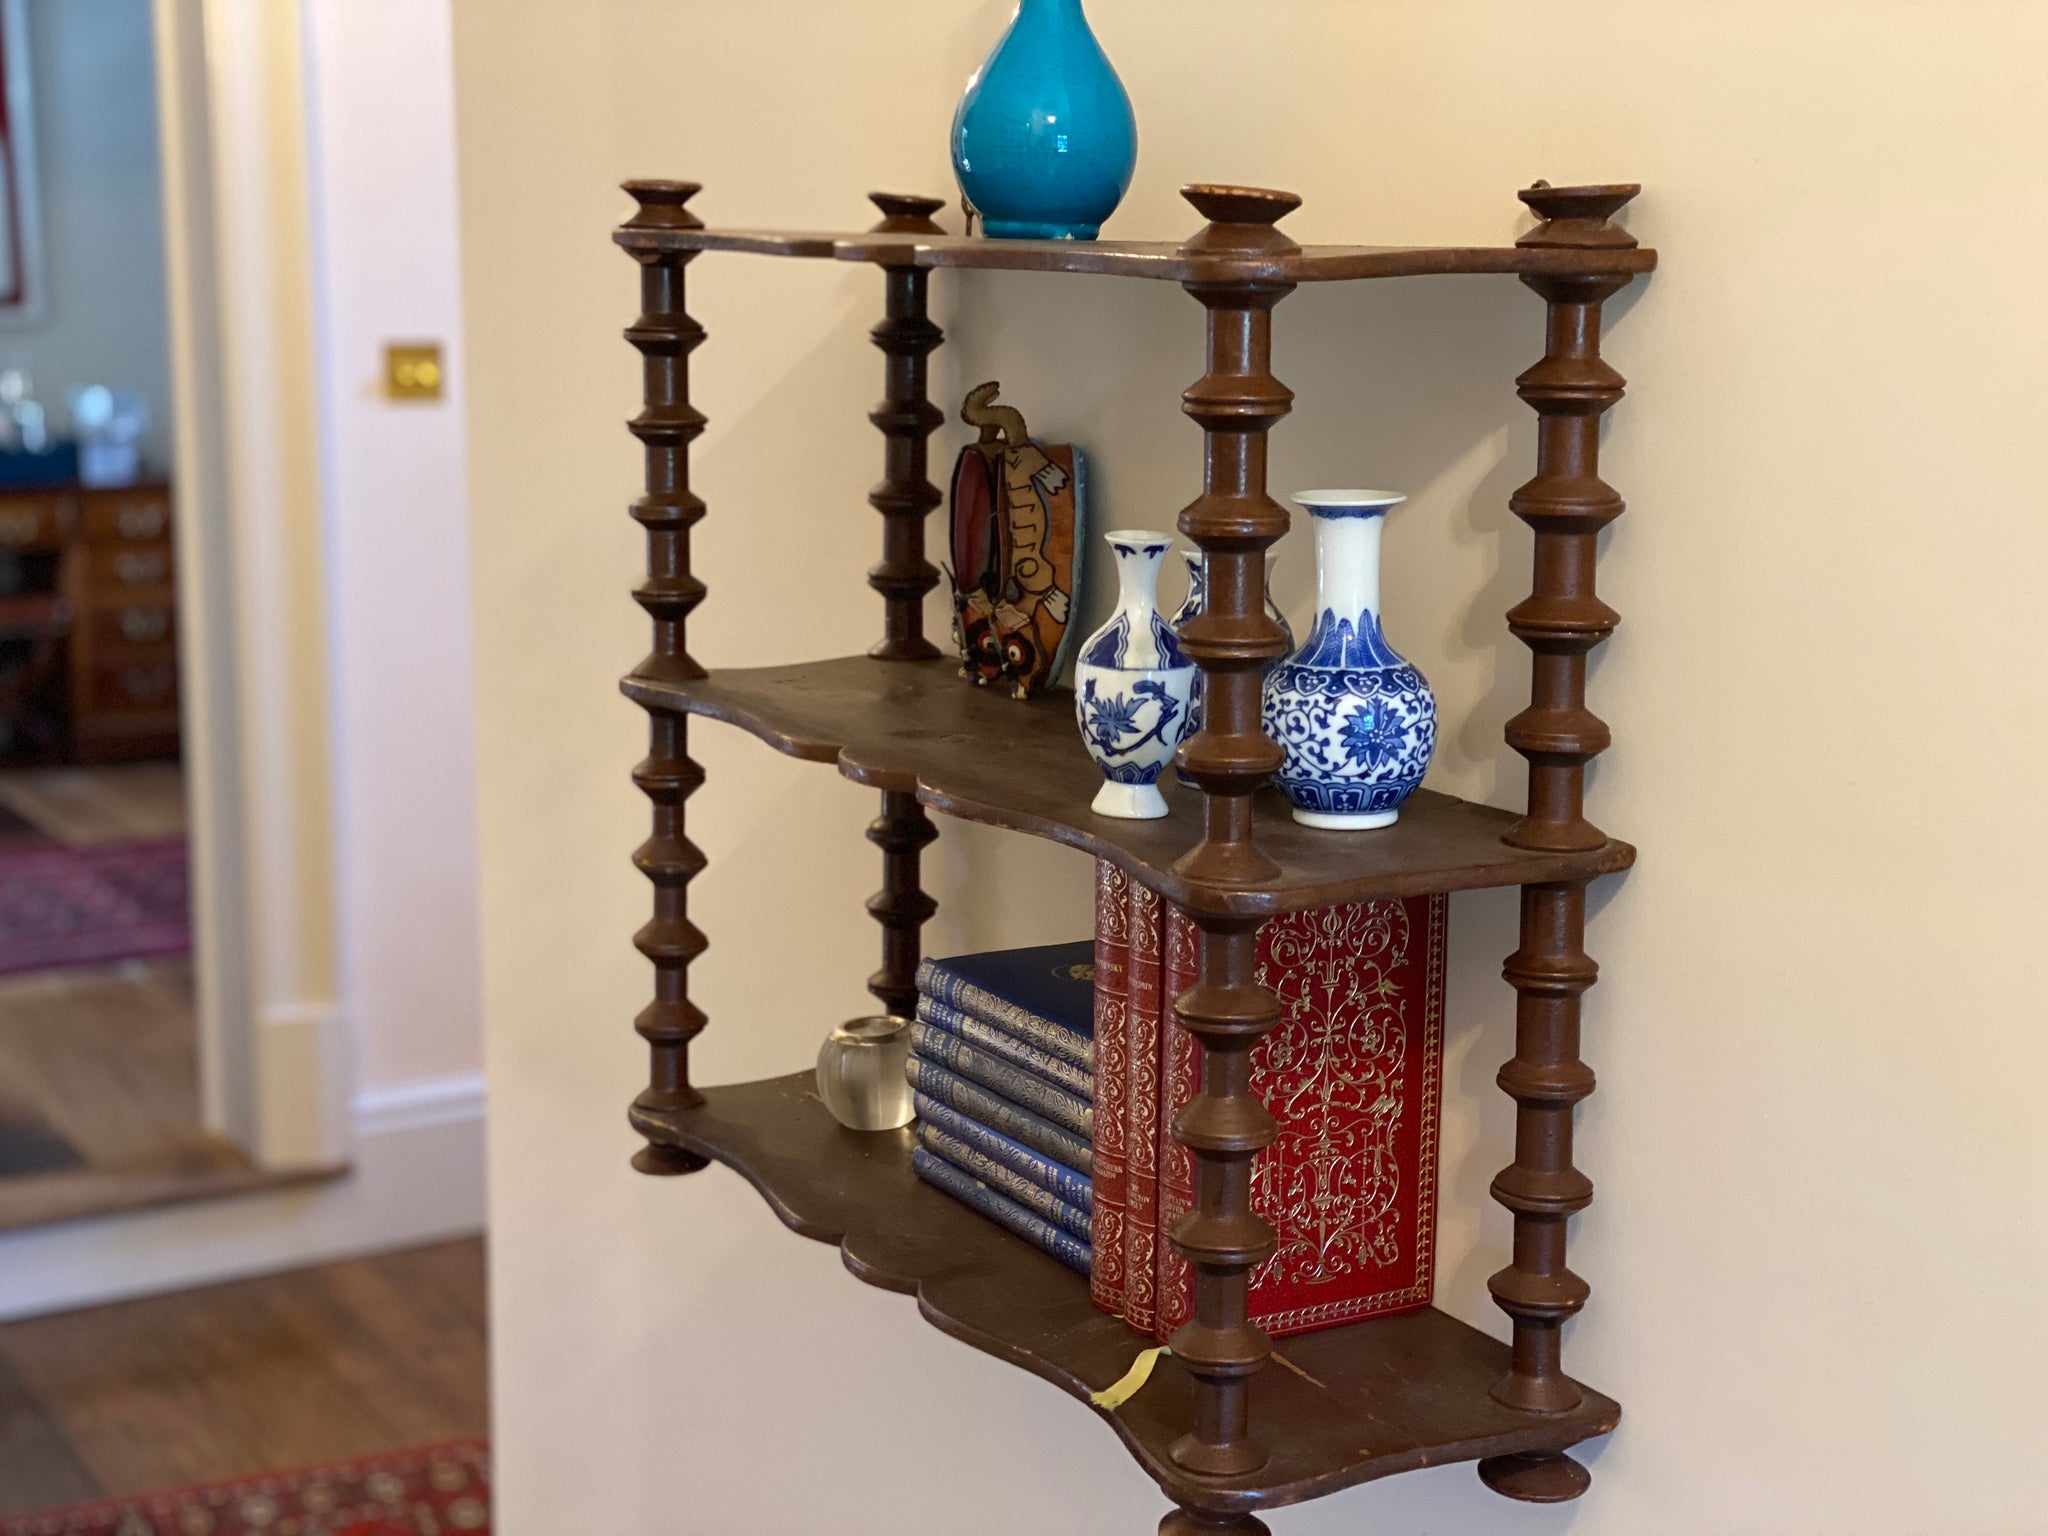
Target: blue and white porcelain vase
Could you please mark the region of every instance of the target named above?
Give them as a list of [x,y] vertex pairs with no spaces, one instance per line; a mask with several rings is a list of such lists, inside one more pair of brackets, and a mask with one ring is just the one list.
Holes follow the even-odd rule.
[[1076,710],[1083,740],[1106,781],[1091,804],[1096,814],[1129,819],[1157,819],[1168,813],[1156,781],[1189,731],[1197,669],[1182,651],[1158,609],[1157,584],[1161,559],[1173,543],[1169,534],[1145,531],[1114,531],[1103,536],[1114,554],[1119,582],[1118,604],[1110,619],[1083,643],[1075,670]]
[[1094,239],[1129,187],[1136,162],[1136,125],[1129,96],[1087,23],[1081,0],[1022,0],[1008,30],[965,88],[952,127],[952,157],[959,184],[989,237]]
[[1397,493],[1366,490],[1305,492],[1291,498],[1313,518],[1318,562],[1316,617],[1309,637],[1267,678],[1263,714],[1266,731],[1283,749],[1283,763],[1274,780],[1292,802],[1294,818],[1307,826],[1344,830],[1384,827],[1397,819],[1399,805],[1422,783],[1437,737],[1436,702],[1424,677],[1386,642],[1380,622],[1379,582],[1381,539],[1386,512],[1407,498]]
[[[1186,624],[1200,612],[1206,597],[1206,572],[1205,557],[1199,548],[1182,551],[1187,567],[1189,586],[1187,595],[1171,622],[1177,637]],[[1288,653],[1295,648],[1295,638],[1290,624],[1272,597],[1270,585],[1276,562],[1270,553],[1265,562],[1266,581],[1265,612],[1281,631]],[[1198,668],[1188,734],[1190,738],[1200,730],[1203,718],[1203,678]],[[1181,782],[1192,785],[1193,781],[1183,769],[1177,768],[1176,773]]]

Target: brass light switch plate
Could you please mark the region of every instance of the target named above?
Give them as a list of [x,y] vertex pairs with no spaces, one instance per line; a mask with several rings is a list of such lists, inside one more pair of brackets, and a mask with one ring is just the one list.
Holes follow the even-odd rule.
[[442,397],[443,370],[439,343],[390,343],[385,347],[385,378],[388,397],[399,400],[438,400]]

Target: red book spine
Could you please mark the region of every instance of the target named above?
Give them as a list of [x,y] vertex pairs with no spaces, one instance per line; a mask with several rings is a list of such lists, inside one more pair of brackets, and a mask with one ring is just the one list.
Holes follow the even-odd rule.
[[1162,1343],[1189,1318],[1192,1296],[1192,1273],[1170,1238],[1172,1222],[1194,1206],[1194,1158],[1172,1135],[1172,1121],[1199,1089],[1199,1046],[1195,1039],[1172,1021],[1173,1000],[1199,980],[1199,930],[1183,910],[1167,903],[1163,965],[1159,1118],[1155,1138],[1159,1151],[1158,1242],[1157,1246],[1158,1312],[1153,1335]]
[[1094,1016],[1095,1059],[1094,1063],[1093,1210],[1090,1222],[1091,1295],[1095,1305],[1114,1316],[1122,1316],[1125,1290],[1127,1115],[1127,1069],[1125,1047],[1130,958],[1128,876],[1109,861],[1096,861]]
[[[1252,1207],[1276,1229],[1276,1252],[1252,1275],[1248,1307],[1251,1319],[1270,1334],[1281,1336],[1425,1307],[1432,1296],[1448,898],[1436,896],[1356,904],[1289,914],[1265,924],[1259,939],[1258,980],[1279,998],[1283,1020],[1252,1053],[1251,1087],[1280,1123],[1278,1138],[1256,1163]],[[1193,1203],[1192,1161],[1163,1128],[1201,1085],[1191,1041],[1187,1066],[1169,1061],[1162,1114],[1160,1222],[1167,1223]],[[1159,1315],[1160,1338],[1188,1317],[1192,1299],[1192,1273],[1175,1256],[1162,1264],[1162,1284],[1171,1286]]]
[[1128,1081],[1126,1174],[1127,1178],[1124,1317],[1136,1330],[1151,1332],[1157,1316],[1158,1174],[1157,1128],[1160,1096],[1159,1069],[1164,903],[1156,892],[1135,881],[1131,883],[1131,965],[1126,1037],[1126,1068]]

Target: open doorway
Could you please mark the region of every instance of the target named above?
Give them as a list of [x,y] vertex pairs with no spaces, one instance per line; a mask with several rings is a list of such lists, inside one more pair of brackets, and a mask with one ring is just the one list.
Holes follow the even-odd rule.
[[190,946],[188,843],[180,732],[168,303],[152,16],[145,0],[6,0],[0,7],[0,507],[0,1229],[152,1200],[248,1167],[235,1148],[203,1130]]
[[195,647],[180,640],[200,584],[184,567],[194,517],[177,503],[192,480],[178,456],[195,435],[179,414],[207,405],[176,397],[157,25],[150,0],[0,0],[0,615],[0,1231],[267,1184],[205,1082],[235,1070],[209,1061],[194,960],[185,711]]

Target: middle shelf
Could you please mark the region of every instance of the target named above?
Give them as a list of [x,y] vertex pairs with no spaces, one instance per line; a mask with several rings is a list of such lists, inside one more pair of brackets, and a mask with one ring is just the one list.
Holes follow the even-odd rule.
[[1105,858],[1185,909],[1255,917],[1366,900],[1469,889],[1583,880],[1630,867],[1636,850],[1615,839],[1586,852],[1548,853],[1509,847],[1500,837],[1518,818],[1512,813],[1423,789],[1414,794],[1393,826],[1364,833],[1315,830],[1294,822],[1281,795],[1268,788],[1257,797],[1256,838],[1281,871],[1268,883],[1226,889],[1185,881],[1173,867],[1201,838],[1201,796],[1167,783],[1168,817],[1148,822],[1099,817],[1088,808],[1101,779],[1079,742],[1071,693],[1061,689],[1024,702],[962,681],[953,658],[909,663],[859,656],[777,667],[735,669],[680,683],[629,676],[621,686],[635,702],[733,723],[793,757],[837,764],[846,777],[880,789],[909,791],[938,812],[1048,838]]

